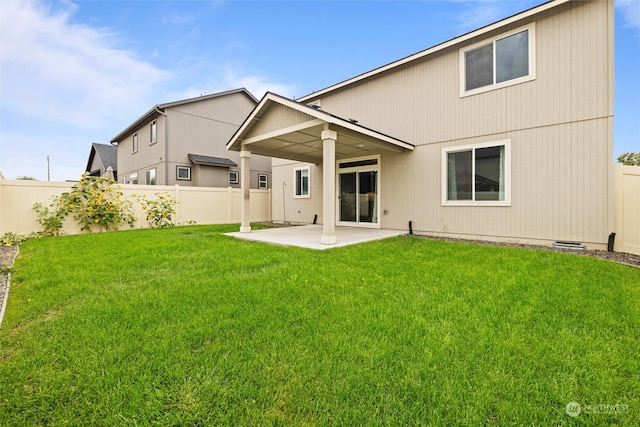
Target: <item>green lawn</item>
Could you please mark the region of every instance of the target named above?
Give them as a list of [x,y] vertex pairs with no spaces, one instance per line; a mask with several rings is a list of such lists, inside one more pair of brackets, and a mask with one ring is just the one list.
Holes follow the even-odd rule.
[[[604,261],[554,252],[482,246],[405,237],[324,251],[279,247],[237,240],[221,234],[237,226],[193,226],[159,230],[142,230],[33,240],[23,243],[14,270],[8,307],[0,333],[0,425],[291,425],[295,426],[414,425],[637,425],[640,409],[640,270]],[[572,400],[581,404],[582,414],[570,418],[564,410]]]

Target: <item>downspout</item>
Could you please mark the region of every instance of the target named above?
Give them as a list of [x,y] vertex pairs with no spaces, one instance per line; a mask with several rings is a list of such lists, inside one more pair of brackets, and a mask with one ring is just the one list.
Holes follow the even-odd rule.
[[164,157],[165,171],[165,175],[164,184],[169,185],[168,180],[169,182],[169,174],[168,151],[168,116],[165,112],[161,111],[158,105],[156,105],[155,108],[156,113],[163,115],[165,119],[164,124],[165,133],[164,140],[165,152]]

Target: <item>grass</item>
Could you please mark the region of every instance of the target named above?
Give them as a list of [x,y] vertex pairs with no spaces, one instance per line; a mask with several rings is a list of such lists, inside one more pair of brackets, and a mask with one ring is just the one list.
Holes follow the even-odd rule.
[[[278,247],[236,240],[222,234],[236,226],[196,226],[159,230],[141,230],[36,240],[23,243],[13,272],[11,292],[0,335],[0,425],[419,425],[634,425],[640,417],[640,270],[600,260],[550,252],[482,246],[405,237],[324,251]],[[565,406],[572,401],[582,404],[582,413],[576,418],[566,416]],[[619,414],[593,405],[628,405]]]

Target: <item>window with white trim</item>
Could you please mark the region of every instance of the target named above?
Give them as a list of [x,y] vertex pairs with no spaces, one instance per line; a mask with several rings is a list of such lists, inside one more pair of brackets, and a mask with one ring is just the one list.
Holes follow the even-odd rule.
[[461,96],[470,95],[535,79],[535,26],[532,24],[499,36],[491,40],[486,40],[460,50],[461,86]]
[[146,171],[146,184],[149,185],[156,185],[156,172],[155,168]]
[[239,175],[237,171],[230,171],[229,174],[229,183],[232,184],[238,184],[239,182]]
[[258,181],[259,189],[268,189],[268,175],[266,174],[258,174]]
[[134,184],[138,184],[138,174],[136,173],[132,173],[129,178],[129,182],[127,183]]
[[310,198],[310,169],[309,165],[304,167],[299,167],[294,169],[294,198]]
[[157,141],[157,121],[155,120],[153,120],[150,125],[150,145],[156,143]]
[[132,140],[133,143],[132,148],[132,153],[134,153],[138,152],[138,134],[136,131],[133,135]]
[[177,166],[177,174],[176,176],[177,180],[191,180],[191,167]]
[[510,140],[459,147],[445,148],[442,151],[442,205],[479,205],[506,206],[510,205]]

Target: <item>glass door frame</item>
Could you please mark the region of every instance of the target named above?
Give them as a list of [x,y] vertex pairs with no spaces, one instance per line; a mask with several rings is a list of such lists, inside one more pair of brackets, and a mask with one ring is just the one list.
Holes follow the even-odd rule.
[[[343,159],[336,161],[336,174],[335,178],[336,192],[336,225],[343,226],[370,228],[381,228],[380,222],[381,204],[380,192],[381,160],[380,155],[375,155],[371,156],[367,156]],[[366,172],[370,172],[375,170],[376,174],[376,214],[377,222],[360,222],[358,209],[356,212],[356,221],[354,222],[340,220],[341,207],[340,202],[340,173]],[[363,161],[368,160],[376,160],[376,164],[344,168],[340,169],[340,164]],[[356,177],[356,185],[359,186],[359,181]]]

